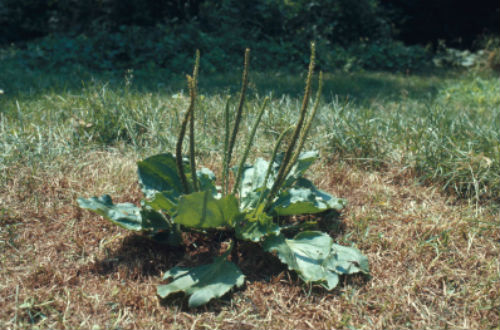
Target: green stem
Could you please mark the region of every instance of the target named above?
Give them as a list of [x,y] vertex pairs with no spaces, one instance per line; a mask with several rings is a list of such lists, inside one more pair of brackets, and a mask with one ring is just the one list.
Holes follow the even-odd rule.
[[222,183],[223,195],[226,195],[227,191],[227,176],[228,168],[227,159],[228,155],[229,137],[229,111],[230,97],[228,97],[227,100],[225,108],[224,116],[225,124],[224,147],[224,153],[222,177]]
[[250,49],[245,49],[244,68],[242,78],[242,83],[239,102],[236,114],[235,122],[231,136],[229,142],[227,157],[226,162],[226,178],[227,178],[232,156],[232,152],[235,144],[237,134],[241,120],[246,91],[248,84],[248,75],[250,56]]
[[[182,186],[183,184],[184,193],[189,193],[189,187],[186,176],[184,170],[182,155],[182,146],[185,135],[188,122],[191,115],[191,112],[194,107],[194,100],[192,96],[190,102],[188,109],[185,114],[184,118],[182,122],[180,131],[176,146],[176,162],[177,170],[181,180]],[[191,76],[187,75],[188,85],[191,91],[192,78]]]
[[293,156],[285,171],[284,175],[285,179],[289,174],[297,161],[303,148],[306,139],[319,106],[320,98],[322,92],[323,84],[323,74],[321,71],[319,75],[318,86],[318,90],[317,90],[315,102],[313,106],[312,112],[305,125],[303,130],[300,135],[298,147]]
[[[263,199],[265,194],[265,190],[267,189],[267,183],[277,154],[282,141],[286,135],[287,134],[293,129],[292,125],[285,130],[281,133],[276,143],[271,156],[270,162],[267,169],[264,181],[264,185],[263,190],[261,193],[254,212],[254,217],[256,213],[258,205],[262,202]],[[265,205],[270,204],[271,200],[268,200]]]
[[192,105],[190,116],[190,121],[189,142],[190,140],[189,149],[190,158],[191,174],[193,183],[193,187],[194,191],[199,191],[198,182],[196,173],[195,150],[195,144],[194,121],[194,109],[197,92],[197,82],[199,69],[200,57],[200,53],[197,49],[196,54],[195,65],[194,65],[192,82],[189,87],[190,95],[190,101]]
[[311,42],[311,54],[304,96],[297,125],[295,128],[290,144],[286,151],[282,162],[276,179],[268,197],[270,201],[278,191],[286,177],[285,176],[285,171],[290,161],[301,130],[303,125],[309,101],[311,90],[311,83],[314,70],[315,60],[315,44]]
[[261,107],[256,120],[252,128],[242,159],[241,159],[236,178],[234,184],[232,194],[236,194],[237,189],[239,186],[244,166],[245,163],[251,148],[253,141],[256,132],[262,116],[264,112],[269,99],[270,98],[266,97],[262,106]]

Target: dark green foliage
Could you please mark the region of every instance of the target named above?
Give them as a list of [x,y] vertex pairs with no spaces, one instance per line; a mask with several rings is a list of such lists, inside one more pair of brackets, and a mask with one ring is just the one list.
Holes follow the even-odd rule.
[[[95,69],[140,68],[166,68],[175,72],[186,72],[190,65],[185,61],[192,49],[199,48],[204,55],[202,67],[209,72],[224,72],[238,64],[237,55],[248,46],[257,53],[252,66],[257,69],[283,69],[294,70],[306,63],[308,57],[301,45],[315,39],[322,57],[317,60],[318,67],[327,70],[342,68],[347,71],[357,69],[403,71],[424,69],[430,65],[429,51],[422,47],[431,41],[435,47],[441,37],[450,45],[460,47],[472,47],[474,39],[484,33],[498,37],[499,5],[490,1],[480,6],[453,5],[452,1],[346,0],[293,0],[256,0],[252,1],[224,0],[155,1],[151,0],[59,0],[45,1],[23,0],[2,0],[0,4],[0,46],[14,42],[23,51],[16,53],[22,62],[35,67],[58,67],[75,63]],[[405,42],[421,45],[409,47],[397,40],[398,36]],[[37,38],[42,38],[33,43],[23,43]]]
[[115,32],[124,26],[150,26],[170,20],[179,21],[186,21],[196,16],[200,0],[181,1],[171,0],[156,1],[152,0],[76,0],[3,0],[0,4],[0,24],[2,31],[0,38],[0,43],[23,41],[47,35],[51,33],[64,33],[68,32],[78,34],[98,31]]
[[349,47],[348,52],[355,55],[354,64],[362,68],[372,70],[382,70],[395,71],[414,70],[419,71],[423,69],[428,68],[432,65],[431,60],[431,53],[423,47],[415,46],[406,46],[400,42],[382,42],[362,43],[356,44]]
[[[298,1],[259,0],[249,2],[232,0],[217,1],[213,0],[179,2],[175,1],[96,1],[61,0],[48,2],[6,0],[0,7],[0,25],[3,29],[1,44],[17,40],[21,41],[42,37],[34,42],[17,45],[16,57],[28,66],[48,68],[76,64],[99,70],[111,70],[125,68],[166,68],[175,72],[187,72],[191,66],[185,59],[191,56],[192,49],[199,48],[203,55],[202,66],[205,72],[224,72],[239,64],[239,54],[247,47],[252,48],[258,55],[254,58],[253,67],[257,69],[286,69],[295,71],[307,62],[308,55],[301,46],[315,39],[323,58],[318,58],[317,64],[321,69],[353,68],[403,70],[423,67],[422,53],[426,52],[420,48],[406,48],[401,44],[392,45],[389,23],[379,8],[377,0],[349,1],[344,0]],[[367,50],[357,45],[370,45],[375,42],[382,45]],[[360,53],[367,51],[368,55]]]
[[[57,68],[77,64],[96,70],[111,70],[132,68],[152,70],[163,67],[174,73],[187,72],[191,65],[185,58],[191,58],[191,49],[198,47],[203,55],[201,62],[204,72],[226,72],[242,64],[238,57],[246,46],[250,46],[256,54],[251,65],[258,70],[275,69],[294,71],[303,66],[308,55],[296,41],[291,41],[267,39],[256,41],[249,37],[248,43],[243,45],[241,40],[246,40],[247,36],[242,30],[235,43],[223,35],[211,35],[204,33],[193,24],[182,27],[159,26],[155,28],[141,27],[125,27],[116,32],[98,32],[90,34],[74,36],[62,35],[52,35],[27,44],[24,48],[14,48],[6,58],[11,58],[31,67]],[[357,42],[347,46],[342,46],[319,39],[317,45],[320,55],[317,60],[317,67],[330,71],[341,69],[349,71],[362,69],[400,71],[426,69],[432,65],[431,52],[422,47],[416,46],[409,47],[397,42],[387,40],[372,42]]]
[[[152,27],[167,23],[172,26],[182,26],[196,22],[198,28],[205,33],[212,35],[217,34],[228,41],[239,41],[236,45],[231,42],[227,45],[236,46],[249,39],[258,40],[265,38],[296,38],[295,42],[303,42],[315,38],[324,38],[329,41],[347,44],[360,38],[377,38],[388,35],[388,24],[379,8],[377,0],[365,0],[353,2],[346,0],[293,1],[271,0],[255,0],[250,2],[234,0],[198,0],[182,1],[168,0],[164,1],[112,0],[84,0],[22,1],[4,0],[0,5],[0,24],[4,29],[0,43],[25,40],[61,32],[86,33],[98,31],[115,32],[124,26]],[[245,39],[239,39],[243,33],[247,35]]]
[[296,38],[302,39],[304,42],[311,39],[324,40],[332,44],[339,44],[343,46],[350,45],[360,40],[382,40],[390,37],[391,33],[389,23],[386,18],[384,13],[380,8],[377,0],[361,0],[357,1],[345,0],[329,0],[309,1],[299,0],[287,2],[284,6],[286,20],[285,25],[287,30],[296,31]]
[[113,204],[111,197],[108,195],[104,195],[98,198],[94,197],[87,199],[78,198],[78,202],[81,207],[91,210],[104,217],[105,217],[114,223],[126,229],[134,231],[142,231],[142,221],[140,208],[131,203],[127,203]]
[[427,44],[432,43],[435,47],[442,40],[452,47],[459,48],[469,48],[473,46],[476,39],[483,34],[500,34],[500,2],[496,0],[484,0],[477,2],[464,2],[452,0],[380,0],[381,5],[393,24],[399,38],[409,44]]

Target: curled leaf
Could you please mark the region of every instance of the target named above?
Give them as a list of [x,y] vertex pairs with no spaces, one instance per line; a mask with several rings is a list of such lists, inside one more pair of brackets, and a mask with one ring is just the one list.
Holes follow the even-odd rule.
[[294,187],[280,193],[277,200],[272,205],[271,210],[277,215],[286,216],[286,215],[309,214],[313,214],[331,210],[340,211],[344,207],[346,203],[344,199],[336,198],[325,192],[316,188],[308,179],[300,178],[297,182]]
[[174,246],[180,245],[181,239],[180,233],[175,229],[165,216],[149,207],[140,208],[130,203],[123,203],[113,204],[111,197],[107,194],[100,197],[92,197],[87,199],[78,197],[77,201],[81,207],[95,212],[115,224],[131,231],[142,232],[150,238],[158,242]]
[[315,231],[306,231],[296,235],[293,239],[287,239],[282,235],[267,237],[263,245],[264,249],[269,252],[276,253],[279,258],[283,263],[287,264],[290,270],[295,270],[306,283],[315,282],[320,284],[324,287],[329,290],[333,289],[338,283],[340,274],[350,274],[361,271],[368,273],[368,261],[366,257],[362,255],[355,248],[344,247],[334,244],[330,236],[324,233]]
[[332,251],[331,255],[332,257],[329,261],[329,268],[339,273],[344,274],[351,274],[361,272],[365,274],[369,274],[369,263],[368,258],[361,253],[357,248],[352,247],[348,247],[340,245],[334,243],[332,246]]
[[82,198],[78,198],[77,201],[80,207],[86,209],[91,210],[117,225],[126,229],[134,231],[139,231],[143,230],[142,223],[141,209],[131,203],[123,203],[113,204],[111,197],[108,195],[104,195],[100,197]]

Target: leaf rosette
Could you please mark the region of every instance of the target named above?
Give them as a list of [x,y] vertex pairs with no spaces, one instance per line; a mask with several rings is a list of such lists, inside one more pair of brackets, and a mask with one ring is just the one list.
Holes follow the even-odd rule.
[[[313,45],[304,98],[298,121],[288,146],[283,153],[278,152],[283,139],[293,127],[287,128],[278,139],[269,161],[258,157],[251,166],[246,163],[258,125],[265,111],[268,99],[264,100],[252,128],[239,165],[234,167],[233,188],[229,187],[229,170],[242,113],[248,81],[249,50],[246,51],[241,91],[232,130],[230,130],[229,98],[225,110],[225,136],[221,186],[217,186],[216,174],[206,168],[197,169],[195,158],[195,134],[194,125],[199,59],[198,51],[192,76],[188,76],[190,103],[182,121],[175,152],[155,155],[138,162],[138,180],[144,196],[140,207],[130,203],[114,203],[109,195],[77,199],[79,205],[100,215],[122,228],[141,233],[155,241],[175,246],[183,243],[183,237],[192,233],[204,235],[210,240],[225,237],[231,241],[229,249],[211,263],[193,267],[174,267],[166,272],[163,279],[171,282],[157,286],[157,293],[162,299],[177,292],[184,292],[189,298],[188,303],[190,307],[196,307],[222,296],[235,287],[240,287],[244,282],[244,275],[238,267],[238,241],[247,241],[260,245],[264,250],[276,256],[307,283],[319,284],[328,290],[335,288],[339,282],[339,276],[369,272],[368,260],[356,248],[337,245],[328,234],[317,230],[327,214],[338,213],[344,208],[346,201],[317,188],[312,182],[303,176],[320,155],[315,151],[301,151],[318,107],[322,83],[321,72],[318,91],[311,115],[307,118],[307,109],[310,98],[315,55]],[[183,140],[189,127],[189,157],[182,157]],[[314,214],[313,221],[304,222],[296,221],[299,215]]]

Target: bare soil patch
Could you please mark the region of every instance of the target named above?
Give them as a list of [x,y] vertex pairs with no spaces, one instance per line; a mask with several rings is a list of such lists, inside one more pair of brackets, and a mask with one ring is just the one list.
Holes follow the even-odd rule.
[[345,165],[319,165],[313,169],[318,186],[334,195],[348,199],[349,204],[342,214],[342,231],[331,233],[339,244],[355,244],[370,259],[371,277],[358,276],[347,278],[332,292],[304,285],[275,259],[248,249],[241,268],[248,276],[244,288],[197,309],[189,310],[182,295],[161,302],[156,295],[156,285],[160,283],[162,273],[173,266],[207,262],[208,255],[194,236],[186,250],[165,247],[123,230],[76,206],[75,197],[110,193],[115,200],[138,202],[141,196],[135,177],[135,165],[131,157],[101,152],[88,155],[77,165],[34,174],[31,168],[10,168],[5,186],[0,189],[1,228],[0,235],[0,327],[9,329],[32,328],[155,328],[241,328],[312,329],[356,327],[369,329],[392,328],[500,328],[500,284],[499,279],[500,217],[488,208],[480,208],[442,194],[439,189],[416,184],[412,177],[395,167],[380,171],[366,171]]

